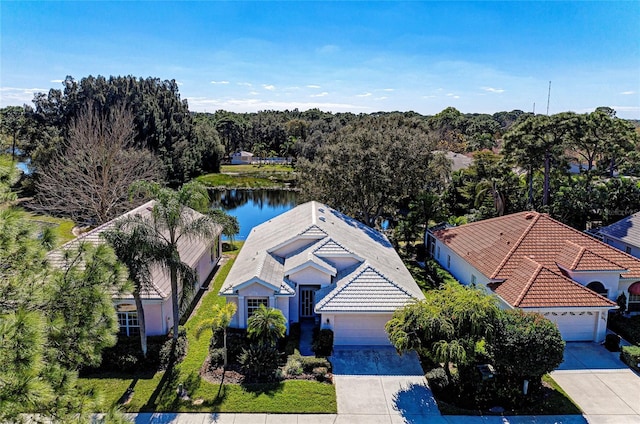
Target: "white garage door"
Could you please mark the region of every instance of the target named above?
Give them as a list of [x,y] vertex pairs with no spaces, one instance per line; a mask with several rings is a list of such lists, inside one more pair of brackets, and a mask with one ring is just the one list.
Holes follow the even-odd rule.
[[564,340],[567,341],[593,341],[595,338],[596,320],[597,314],[592,312],[585,312],[581,315],[577,312],[572,315],[570,313],[554,315],[550,314],[544,316],[556,323]]
[[334,345],[382,345],[389,346],[390,344],[384,329],[385,324],[392,318],[391,314],[378,315],[352,314],[343,314],[334,316],[333,330],[334,332]]

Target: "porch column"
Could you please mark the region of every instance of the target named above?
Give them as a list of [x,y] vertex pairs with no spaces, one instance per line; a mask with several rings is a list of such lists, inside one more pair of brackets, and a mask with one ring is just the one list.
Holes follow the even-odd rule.
[[245,309],[245,297],[243,296],[238,296],[238,311],[237,309],[238,317],[238,324],[239,328],[246,328]]
[[269,296],[268,301],[268,307],[275,308],[277,308],[277,306],[275,302],[275,296],[271,295],[273,296]]
[[606,335],[607,321],[608,314],[606,310],[597,312],[598,316],[596,334],[596,342],[600,342],[604,341]]

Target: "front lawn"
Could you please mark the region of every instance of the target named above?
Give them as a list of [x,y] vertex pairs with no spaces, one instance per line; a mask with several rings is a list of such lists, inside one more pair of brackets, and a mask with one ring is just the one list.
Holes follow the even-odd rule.
[[[215,304],[223,304],[226,300],[217,294],[230,270],[238,250],[224,253],[231,256],[217,273],[208,292],[204,295],[198,308],[185,325],[189,347],[185,359],[173,369],[148,375],[142,374],[135,375],[107,373],[80,379],[83,386],[94,389],[103,395],[102,409],[105,410],[117,403],[129,387],[133,387],[134,394],[130,402],[121,408],[127,412],[153,411],[208,412],[316,413],[333,413],[337,411],[335,387],[329,384],[312,381],[287,381],[271,384],[242,386],[229,384],[214,384],[200,378],[199,372],[207,356],[211,330],[205,331],[198,340],[195,336],[195,329],[205,319]],[[176,395],[178,384],[183,384],[193,401],[181,401]]]

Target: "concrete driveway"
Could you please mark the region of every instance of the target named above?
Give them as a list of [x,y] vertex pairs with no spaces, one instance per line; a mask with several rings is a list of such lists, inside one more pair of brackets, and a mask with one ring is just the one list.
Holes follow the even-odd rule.
[[426,380],[417,355],[413,351],[400,357],[393,348],[360,346],[356,347],[344,347],[336,346],[330,359],[333,366],[334,382],[336,390],[338,413],[336,423],[386,423],[400,423],[445,422],[441,416]]
[[551,374],[554,379],[583,411],[589,423],[640,423],[640,377],[626,366],[619,358],[619,353],[612,353],[599,344],[570,342],[566,344],[564,361],[557,370]]

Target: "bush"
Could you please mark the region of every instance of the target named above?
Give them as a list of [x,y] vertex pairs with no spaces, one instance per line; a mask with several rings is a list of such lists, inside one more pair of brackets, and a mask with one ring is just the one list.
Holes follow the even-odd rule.
[[147,358],[143,357],[140,345],[140,337],[119,336],[116,345],[103,350],[101,365],[97,368],[88,368],[83,370],[83,373],[116,371],[121,372],[148,371],[146,370],[154,371],[158,369],[159,365],[159,352],[163,344],[167,340],[166,336],[147,336]]
[[284,368],[284,373],[288,376],[300,376],[303,372],[303,368],[301,362],[297,356],[292,355],[288,359],[286,364]]
[[174,341],[172,337],[164,343],[159,353],[160,369],[165,369],[182,361],[186,355],[187,349],[187,339],[185,327],[180,326],[179,328],[178,339]]
[[433,369],[426,373],[426,377],[428,381],[430,388],[438,392],[442,392],[448,387],[450,383],[446,373],[442,367],[438,367]]
[[242,329],[236,329],[229,328],[227,331],[227,347],[228,363],[233,364],[239,364],[239,358],[243,351],[249,347],[249,343],[248,339],[246,335],[246,330]]
[[624,346],[621,351],[620,358],[623,362],[636,371],[640,372],[640,346]]
[[317,334],[314,340],[312,345],[312,349],[317,356],[330,356],[333,350],[333,331],[329,329],[321,329]]
[[625,317],[615,313],[609,315],[609,328],[631,343],[636,345],[640,345],[640,315],[636,315],[631,317]]
[[620,338],[621,337],[616,334],[607,334],[606,336],[604,345],[606,349],[612,352],[616,352],[620,351]]
[[312,373],[316,380],[320,382],[324,382],[327,378],[328,370],[328,368],[324,367],[317,367],[312,370]]
[[222,348],[215,348],[210,350],[210,367],[213,368],[217,368],[223,366],[224,362],[224,349]]
[[300,356],[300,361],[304,372],[308,373],[313,371],[314,368],[327,368],[327,370],[331,370],[331,365],[329,361],[325,358],[321,358],[310,356]]
[[245,374],[245,380],[252,381],[269,382],[275,380],[277,370],[279,365],[280,355],[276,348],[266,345],[251,344],[248,348],[243,350],[239,357],[239,361]]

